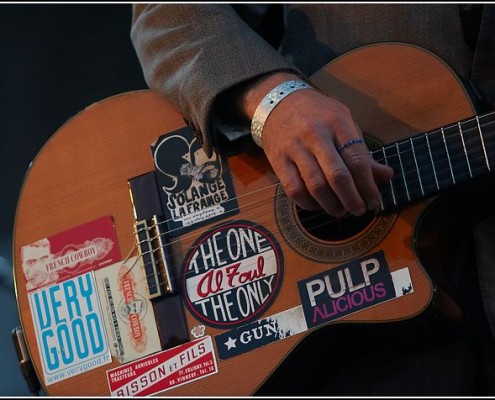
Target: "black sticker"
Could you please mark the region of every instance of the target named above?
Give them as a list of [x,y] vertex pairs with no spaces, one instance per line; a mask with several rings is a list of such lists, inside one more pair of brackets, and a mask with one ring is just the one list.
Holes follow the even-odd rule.
[[224,223],[201,235],[185,256],[181,272],[184,300],[191,313],[198,319],[208,325],[221,328],[229,328],[239,326],[260,317],[276,297],[283,279],[283,255],[280,247],[272,234],[261,225],[245,220],[238,220]]
[[380,251],[362,258],[357,259],[306,279],[298,282],[298,287],[308,328],[314,327],[342,317],[396,297],[394,285],[383,251]]
[[219,358],[224,360],[256,349],[261,347],[292,336],[307,330],[307,326],[303,314],[302,308],[298,306],[244,325],[216,336],[215,337]]
[[168,225],[168,233],[173,237],[204,224],[230,216],[238,212],[238,207],[230,174],[224,160],[218,152],[214,150],[212,156],[208,157],[194,136],[191,128],[187,127],[161,136],[152,148],[155,173],[163,209]]

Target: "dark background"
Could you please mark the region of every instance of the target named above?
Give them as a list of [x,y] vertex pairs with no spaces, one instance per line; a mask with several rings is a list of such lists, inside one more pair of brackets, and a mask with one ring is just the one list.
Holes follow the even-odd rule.
[[0,49],[1,53],[0,74],[1,79],[0,90],[0,176],[1,180],[0,211],[0,310],[2,316],[0,324],[0,379],[0,396],[30,396],[29,391],[20,371],[11,335],[12,330],[19,325],[12,267],[12,234],[15,221],[15,211],[24,176],[31,162],[48,138],[66,121],[91,104],[111,96],[127,91],[146,88],[143,75],[130,40],[131,4],[24,4],[0,4]]

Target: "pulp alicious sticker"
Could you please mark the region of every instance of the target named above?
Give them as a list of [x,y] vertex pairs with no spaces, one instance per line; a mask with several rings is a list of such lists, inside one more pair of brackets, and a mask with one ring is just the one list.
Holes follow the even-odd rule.
[[128,362],[161,350],[160,342],[152,305],[148,298],[145,278],[143,271],[142,257],[133,257],[124,262],[118,262],[95,272],[99,295],[104,313],[104,319],[108,337],[111,344],[111,353],[123,363]]
[[95,281],[93,272],[89,272],[59,283],[45,287],[28,294],[37,342],[41,358],[41,362],[45,384],[49,385],[88,371],[111,362],[111,356],[106,334]]
[[269,344],[306,331],[310,328],[345,316],[349,314],[388,300],[402,296],[413,292],[412,282],[407,267],[390,272],[382,251],[311,277],[298,283],[302,301],[302,305],[247,323],[236,328],[216,336],[215,339],[220,359],[227,359],[256,349]]
[[120,397],[139,396],[146,396],[171,389],[214,374],[218,372],[211,336],[204,337],[152,355],[107,371],[107,378],[111,395]]
[[160,137],[152,148],[155,172],[163,210],[168,224],[169,235],[176,236],[188,230],[193,226],[225,218],[237,212],[238,207],[229,171],[221,155],[214,150],[212,156],[208,157],[194,136],[191,128],[187,127]]
[[27,291],[31,291],[51,284],[60,282],[88,271],[98,269],[116,262],[120,259],[120,254],[115,227],[111,217],[106,216],[60,233],[23,246],[20,250],[23,270],[26,280]]
[[280,247],[271,233],[261,225],[246,220],[237,220],[224,223],[202,234],[196,241],[185,256],[181,272],[184,300],[191,313],[199,320],[208,325],[222,328],[235,327],[257,318],[265,312],[278,294],[283,278],[283,255]]
[[298,288],[307,324],[309,328],[317,326],[400,296],[413,292],[411,279],[407,267],[391,273],[383,252],[380,251],[336,267],[298,282]]

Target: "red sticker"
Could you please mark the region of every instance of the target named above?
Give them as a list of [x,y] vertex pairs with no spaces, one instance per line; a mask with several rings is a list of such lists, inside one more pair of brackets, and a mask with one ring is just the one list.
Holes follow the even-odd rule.
[[213,374],[218,372],[212,341],[210,335],[202,338],[140,359],[134,362],[126,364],[106,372],[111,395],[120,397],[135,396],[145,396],[168,390]]
[[26,280],[26,288],[30,291],[52,284],[61,282],[89,271],[98,269],[121,260],[115,227],[111,217],[106,216],[60,233],[23,246],[20,250],[23,270]]

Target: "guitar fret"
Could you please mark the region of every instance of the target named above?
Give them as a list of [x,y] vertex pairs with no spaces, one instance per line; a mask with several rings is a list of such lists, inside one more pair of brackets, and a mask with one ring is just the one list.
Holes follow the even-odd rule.
[[[435,173],[435,186],[437,191],[449,187],[453,184],[452,171],[449,157],[448,156],[447,149],[445,144],[442,130],[439,129],[432,132],[428,133],[428,139],[430,155],[430,160],[433,166]],[[431,191],[434,191],[433,187]]]
[[422,177],[418,166],[422,164],[417,162],[421,159],[419,159],[416,155],[412,140],[408,139],[398,143],[399,155],[407,197],[408,202],[422,197],[424,194],[424,188],[422,184]]
[[476,116],[476,120],[479,134],[481,142],[485,160],[488,170],[488,171],[492,171],[491,170],[486,149],[482,132],[480,124],[479,118],[480,117]]
[[460,183],[470,178],[470,167],[466,155],[463,137],[459,132],[459,128],[457,124],[453,124],[443,129],[445,140],[450,156],[450,164],[454,178],[453,183]]
[[433,171],[433,174],[437,190],[439,190],[440,187],[439,184],[436,169],[432,154],[431,147],[429,139],[429,136],[426,132],[425,135],[424,135],[426,139],[428,150],[429,155]]
[[398,156],[398,158],[402,174],[401,173],[404,184],[404,185],[406,192],[407,198],[410,202],[410,196],[408,187],[407,182],[405,176],[404,166],[403,166],[401,154],[398,143],[396,143],[396,148]]
[[469,173],[469,176],[472,177],[472,171],[468,153],[467,151],[466,144],[464,139],[464,135],[461,124],[459,121],[457,124],[462,143],[463,149],[467,164]]
[[409,139],[413,155],[416,171],[417,174],[421,192],[421,194],[424,196],[425,193],[424,190],[421,177],[420,171],[418,165],[418,163],[415,150],[414,145],[412,138]]
[[418,193],[418,197],[423,197],[428,194],[438,191],[438,183],[436,177],[436,173],[431,154],[431,150],[429,147],[428,136],[424,134],[411,138],[411,144],[414,155],[416,173],[419,179],[420,193]]
[[476,117],[465,121],[461,123],[461,129],[463,130],[466,147],[466,151],[468,155],[472,176],[477,176],[490,170],[490,166],[487,165],[486,148],[483,136],[481,133],[481,125]]
[[495,113],[492,113],[480,116],[480,125],[482,129],[481,133],[483,136],[483,142],[485,146],[486,154],[492,155],[489,159],[490,161],[490,172],[495,166],[495,158],[493,155],[495,155]]
[[456,182],[455,177],[453,173],[452,167],[451,160],[445,136],[444,128],[441,128],[442,137],[446,152],[447,156],[448,164],[449,162],[450,171],[453,183],[455,184]]
[[390,145],[385,147],[384,147],[383,151],[387,160],[387,164],[394,170],[394,174],[391,180],[391,186],[393,190],[393,202],[396,207],[408,201],[406,189],[403,179],[403,174],[400,162],[397,145]]
[[[382,210],[387,209],[392,206],[397,206],[397,202],[393,182],[393,178],[388,181],[387,187],[380,187],[381,201],[381,206]],[[385,165],[390,166],[386,155],[385,149],[383,146],[380,150],[380,152],[384,159],[380,159],[374,158],[379,162],[383,162]],[[390,197],[392,201],[392,204],[389,204]]]

